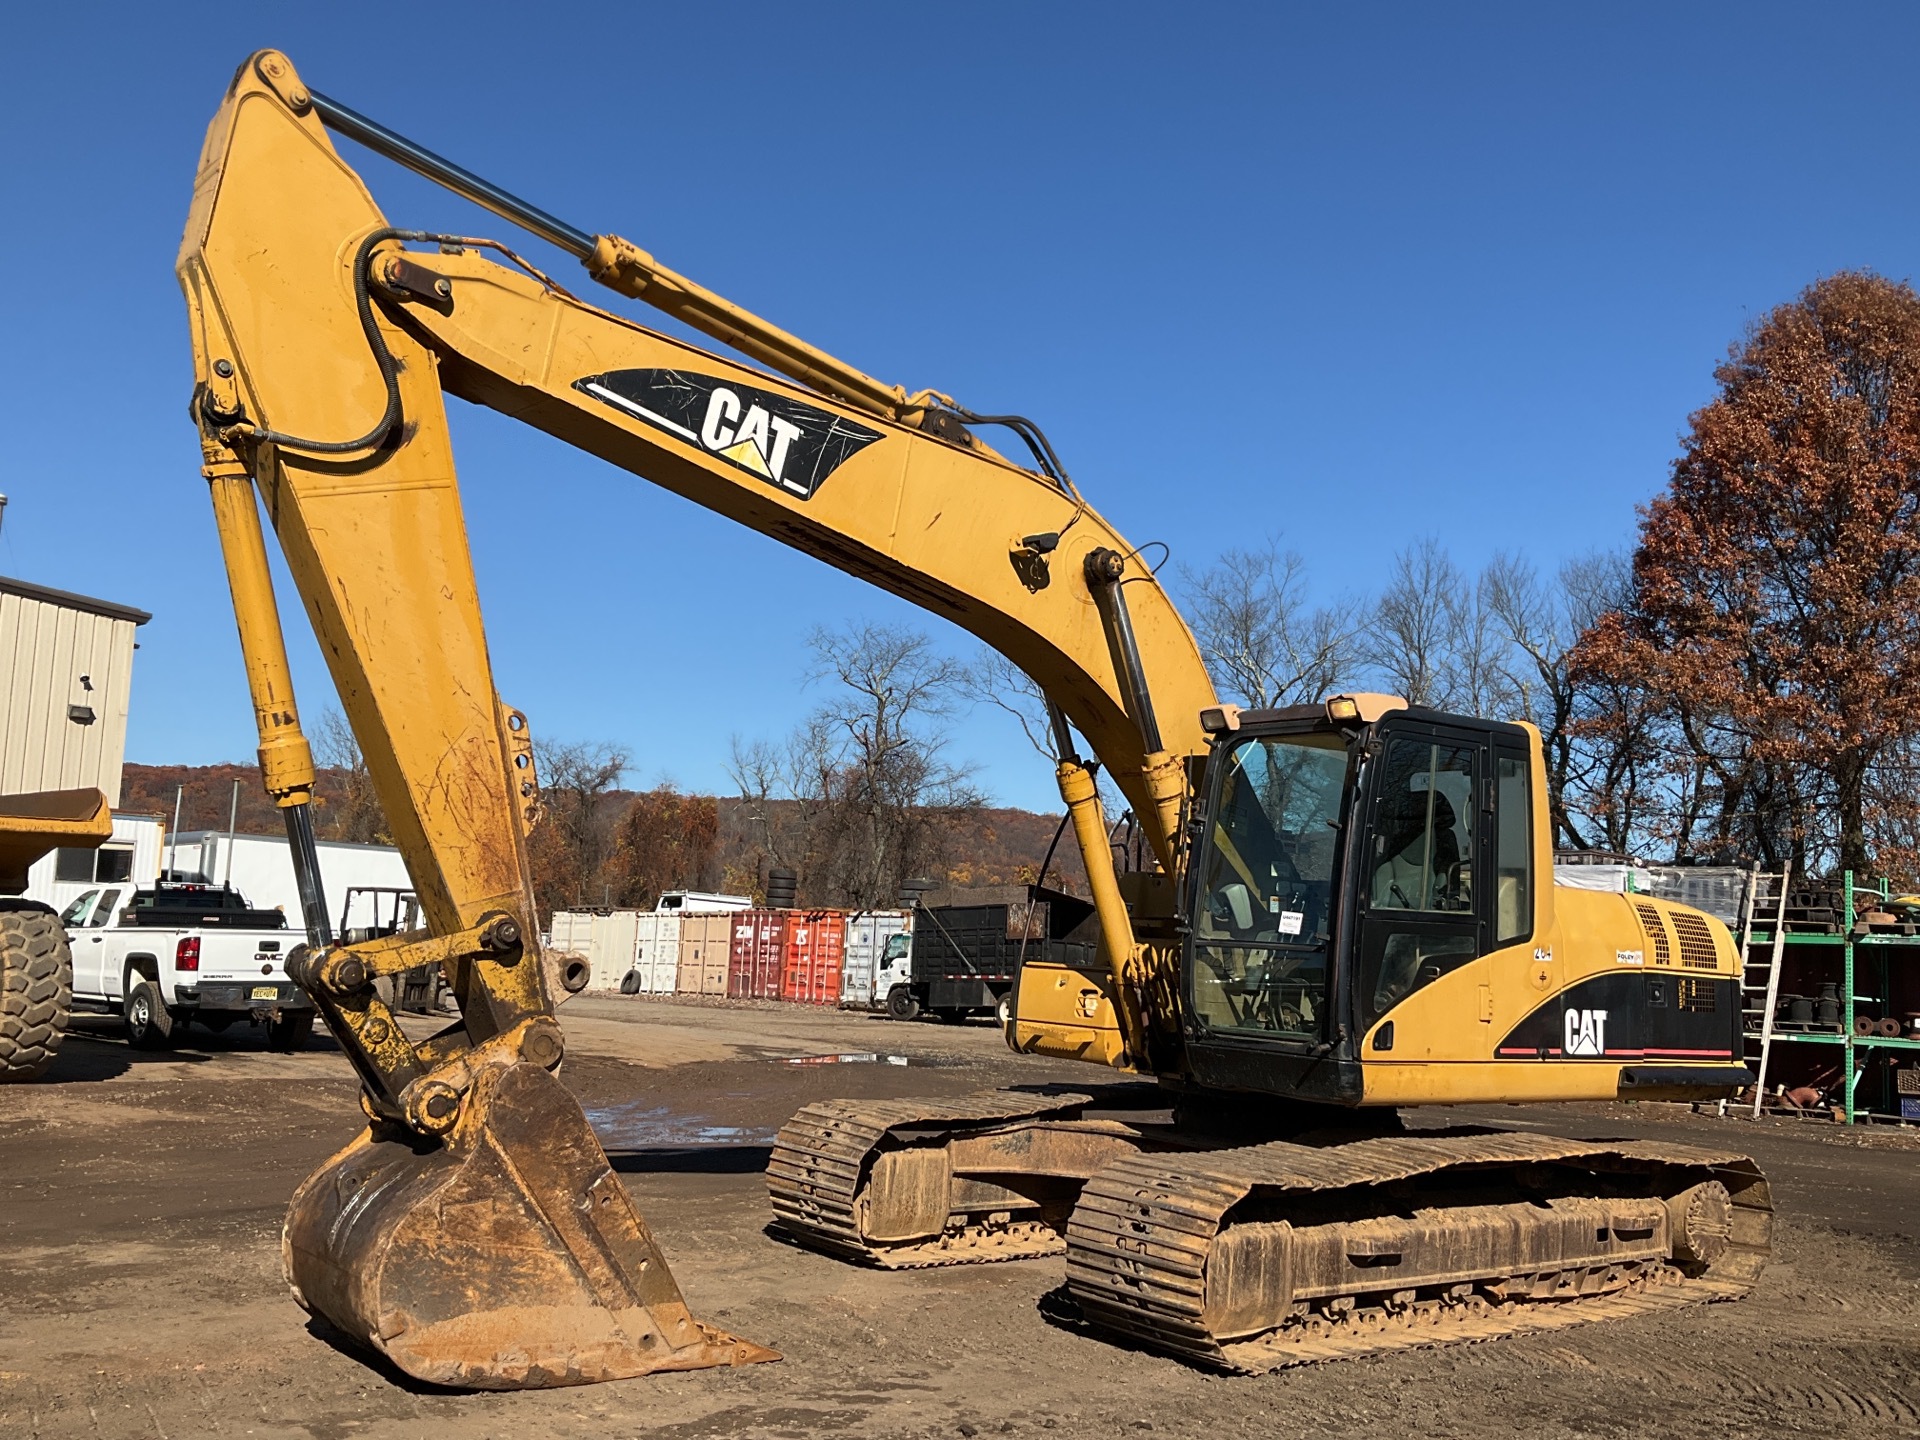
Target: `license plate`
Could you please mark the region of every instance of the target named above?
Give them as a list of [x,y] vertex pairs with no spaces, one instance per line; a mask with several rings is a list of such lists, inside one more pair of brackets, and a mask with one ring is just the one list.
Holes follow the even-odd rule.
[[279,997],[278,986],[254,986],[250,992],[250,998],[254,1000],[273,1000]]

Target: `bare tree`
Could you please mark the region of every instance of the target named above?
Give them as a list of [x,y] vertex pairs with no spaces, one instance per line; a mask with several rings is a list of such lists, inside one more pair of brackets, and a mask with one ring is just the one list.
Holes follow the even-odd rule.
[[1440,689],[1446,707],[1463,713],[1497,719],[1508,718],[1521,705],[1510,667],[1510,642],[1495,607],[1490,569],[1470,584],[1463,578],[1444,596],[1446,624]]
[[743,868],[732,881],[758,893],[764,890],[768,871],[774,867],[789,868],[802,875],[812,874],[817,823],[829,800],[822,778],[832,767],[823,757],[827,748],[825,726],[811,716],[782,742],[732,736],[727,770],[738,792],[751,842],[751,873]]
[[972,663],[963,668],[958,680],[958,688],[970,701],[992,705],[1011,716],[1032,748],[1051,763],[1061,759],[1048,710],[1048,701],[1044,689],[1024,670],[996,650],[983,646]]
[[1190,597],[1190,623],[1218,689],[1257,709],[1318,700],[1339,684],[1356,662],[1354,651],[1359,626],[1351,618],[1359,607],[1312,607],[1308,604],[1305,561],[1271,537],[1260,549],[1228,549],[1214,565],[1198,573],[1182,568],[1182,582]]
[[966,769],[949,765],[942,756],[948,740],[941,725],[965,679],[961,664],[936,652],[926,634],[898,627],[857,624],[838,630],[817,628],[809,639],[815,655],[814,679],[835,679],[840,686],[812,718],[818,741],[807,748],[818,757],[818,790],[830,799],[828,881],[831,888],[859,906],[885,904],[897,895],[900,882],[939,859],[941,837],[936,818],[940,811],[977,808],[983,802]]
[[897,627],[856,624],[837,630],[817,629],[809,639],[815,656],[810,681],[836,682],[824,703],[781,745],[735,739],[729,767],[766,856],[800,871],[802,893],[820,901],[870,907],[896,900],[902,879],[937,869],[944,859],[948,818],[983,804],[967,770],[944,759],[947,738],[942,724],[962,690],[965,667],[935,651],[925,634]]
[[[1011,715],[1033,750],[1056,766],[1061,758],[1044,688],[1015,663],[989,647],[983,647],[973,663],[966,667],[961,689],[974,703],[987,703]],[[1095,787],[1111,830],[1121,830],[1132,817],[1119,791],[1104,768],[1093,766]],[[1038,855],[1030,872],[1034,882],[1065,888],[1065,874],[1057,865],[1046,863],[1044,875],[1040,870],[1047,857]],[[1055,835],[1052,853],[1058,853],[1060,834]],[[1064,810],[1059,819],[1063,831],[1067,819]]]
[[338,797],[326,806],[323,838],[354,843],[390,845],[394,842],[359,744],[346,720],[338,711],[328,710],[323,712],[314,740],[314,751],[321,765],[338,773]]
[[[1581,634],[1604,612],[1622,603],[1629,578],[1623,556],[1599,553],[1563,564],[1553,582],[1543,580],[1533,566],[1514,554],[1495,555],[1482,577],[1479,589],[1508,647],[1503,668],[1508,698],[1521,717],[1530,720],[1541,732],[1555,844],[1587,849],[1590,845],[1568,793],[1592,778],[1613,795],[1633,773],[1629,756],[1604,754],[1577,729],[1583,698],[1569,668],[1569,654]],[[1594,694],[1590,703],[1609,703]]]
[[534,740],[536,770],[541,788],[542,816],[529,838],[535,885],[543,910],[598,905],[609,902],[614,878],[607,870],[616,848],[617,807],[608,802],[631,763],[626,749],[607,742],[552,742]]
[[1446,708],[1452,700],[1448,660],[1457,594],[1463,582],[1460,573],[1439,543],[1430,536],[1399,552],[1393,560],[1388,584],[1375,604],[1367,637],[1367,658],[1394,692],[1406,698],[1410,704]]

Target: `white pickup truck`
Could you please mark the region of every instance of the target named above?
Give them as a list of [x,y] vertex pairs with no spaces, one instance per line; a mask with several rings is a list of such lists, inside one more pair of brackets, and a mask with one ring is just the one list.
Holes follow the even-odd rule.
[[150,888],[104,887],[82,893],[60,916],[71,940],[74,1010],[122,1014],[131,1044],[142,1049],[165,1049],[191,1021],[219,1033],[243,1017],[254,1026],[265,1025],[270,1049],[299,1050],[311,1034],[315,1015],[310,999],[285,975],[284,959],[303,938],[278,910],[254,910],[230,887],[163,882]]

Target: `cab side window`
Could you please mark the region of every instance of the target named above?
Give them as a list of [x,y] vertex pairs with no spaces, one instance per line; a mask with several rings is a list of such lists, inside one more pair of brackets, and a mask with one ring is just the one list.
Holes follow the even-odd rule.
[[1495,756],[1495,944],[1504,945],[1526,939],[1532,928],[1533,876],[1531,771],[1525,753],[1501,747]]
[[1473,876],[1473,749],[1405,738],[1392,741],[1384,758],[1375,823],[1371,904],[1374,908],[1432,912],[1471,911]]

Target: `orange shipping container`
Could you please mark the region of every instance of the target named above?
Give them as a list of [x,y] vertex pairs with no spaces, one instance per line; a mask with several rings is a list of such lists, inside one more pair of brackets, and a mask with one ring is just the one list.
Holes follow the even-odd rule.
[[812,946],[812,985],[806,998],[813,1004],[837,1004],[840,998],[845,944],[845,915],[841,911],[820,912],[815,922]]
[[787,918],[785,942],[782,958],[782,980],[779,998],[792,1002],[805,1001],[810,995],[812,976],[812,948],[814,925],[812,916],[805,912],[791,912]]
[[782,967],[781,998],[798,1003],[834,1003],[838,1002],[844,946],[844,914],[838,911],[792,911],[788,917]]

